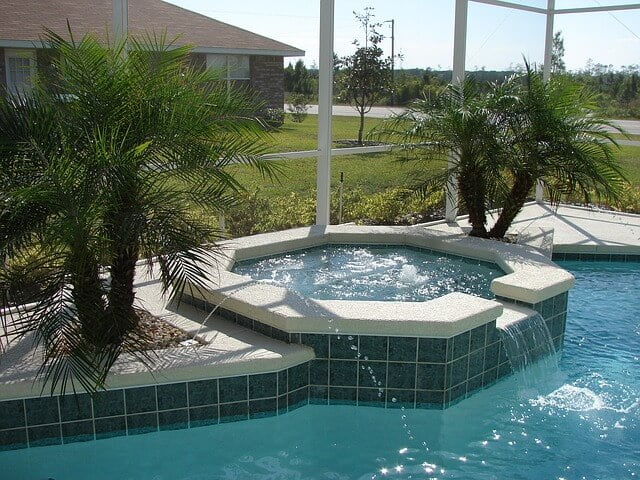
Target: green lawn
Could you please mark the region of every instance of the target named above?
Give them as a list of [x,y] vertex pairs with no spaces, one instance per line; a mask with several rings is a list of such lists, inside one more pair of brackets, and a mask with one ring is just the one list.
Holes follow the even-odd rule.
[[[390,187],[399,186],[407,186],[413,183],[419,175],[415,173],[416,165],[396,162],[402,153],[391,153],[339,156],[332,158],[332,185],[336,187],[341,172],[345,173],[345,189],[360,189],[366,193],[378,192]],[[276,182],[261,178],[254,170],[239,166],[232,167],[238,179],[251,191],[259,189],[266,198],[285,195],[290,192],[307,194],[316,186],[316,158],[277,161],[284,171]],[[281,130],[272,134],[272,145],[269,151],[276,152],[311,150],[317,148],[317,115],[309,115],[303,123],[292,123],[288,116]],[[640,186],[640,147],[630,146],[623,146],[618,155],[621,163],[631,183],[635,186]],[[353,139],[357,135],[358,117],[335,116],[333,120],[333,139]],[[368,130],[379,124],[381,120],[369,118],[365,125]],[[442,168],[444,164],[434,164],[432,168]]]
[[[277,131],[271,133],[271,144],[268,150],[271,153],[297,151],[313,150],[317,149],[317,115],[308,115],[303,123],[295,123],[291,121],[290,115],[286,115],[285,124]],[[333,140],[340,140],[357,139],[359,117],[333,116]],[[367,118],[365,121],[365,133],[369,131],[381,122],[381,119],[373,118]],[[339,148],[341,145],[333,145]]]

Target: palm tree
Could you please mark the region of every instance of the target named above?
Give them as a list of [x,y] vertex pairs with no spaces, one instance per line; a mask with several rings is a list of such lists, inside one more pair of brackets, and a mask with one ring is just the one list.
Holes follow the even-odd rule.
[[553,76],[549,82],[545,82],[541,75],[526,64],[526,72],[507,81],[518,90],[517,100],[509,103],[503,112],[509,126],[505,146],[508,153],[506,168],[512,179],[510,190],[502,201],[499,218],[489,233],[489,237],[502,238],[523,206],[528,196],[538,180],[543,181],[551,201],[557,203],[563,195],[579,196],[586,203],[591,203],[593,198],[617,199],[625,180],[613,153],[617,144],[610,132],[613,125],[599,115],[593,95],[584,87],[573,83],[564,76]]
[[[52,52],[52,73],[46,80],[38,78],[29,97],[4,96],[0,102],[0,251],[5,265],[18,262],[40,292],[33,299],[12,291],[13,305],[35,300],[35,307],[15,321],[4,310],[1,317],[5,333],[16,339],[31,333],[44,353],[41,374],[53,390],[78,384],[90,391],[102,387],[110,369],[122,351],[131,351],[148,361],[135,342],[138,316],[133,285],[138,259],[146,258],[157,265],[165,292],[178,297],[191,285],[202,286],[219,253],[212,241],[220,236],[215,226],[193,213],[196,209],[215,218],[231,204],[240,186],[224,167],[232,163],[245,162],[270,175],[271,169],[257,158],[263,149],[264,132],[253,114],[260,108],[247,96],[229,92],[213,71],[196,71],[189,62],[189,48],[168,44],[161,38],[130,39],[127,45],[106,46],[90,35],[76,42],[48,32],[46,37]],[[10,284],[13,269],[0,267],[1,283]]]
[[461,205],[467,210],[472,228],[470,236],[487,237],[486,212],[490,201],[504,189],[502,144],[503,134],[503,120],[496,107],[508,97],[509,92],[501,85],[491,85],[491,94],[483,95],[473,79],[468,79],[462,85],[450,84],[432,98],[423,98],[412,103],[406,111],[384,122],[374,133],[377,137],[402,146],[409,154],[404,160],[431,163],[450,159],[449,168],[441,168],[437,173],[421,178],[415,187],[419,192],[426,193],[436,188],[443,188],[450,177],[457,183]]

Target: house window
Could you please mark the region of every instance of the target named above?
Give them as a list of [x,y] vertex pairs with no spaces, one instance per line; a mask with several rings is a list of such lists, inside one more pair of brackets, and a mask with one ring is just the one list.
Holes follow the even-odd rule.
[[36,69],[35,50],[14,50],[6,49],[5,54],[6,82],[9,93],[20,95],[25,95],[29,93],[32,86],[32,82]]
[[249,56],[245,55],[235,55],[207,54],[207,68],[211,68],[220,71],[223,78],[227,81],[246,80],[250,80],[250,63]]

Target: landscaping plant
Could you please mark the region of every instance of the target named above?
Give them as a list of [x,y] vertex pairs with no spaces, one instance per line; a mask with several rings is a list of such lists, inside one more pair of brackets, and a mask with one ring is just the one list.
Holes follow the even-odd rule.
[[50,31],[45,39],[51,47],[52,73],[48,79],[37,78],[30,96],[0,95],[0,254],[4,260],[0,269],[0,285],[15,285],[11,278],[16,270],[4,266],[20,263],[20,274],[36,282],[35,297],[2,291],[6,303],[36,302],[34,307],[17,317],[2,309],[1,318],[7,339],[18,340],[30,335],[43,354],[40,374],[54,392],[79,385],[90,391],[101,388],[117,357],[127,351],[150,363],[152,359],[137,351],[140,335],[133,335],[139,321],[134,283],[140,259],[160,277],[164,293],[179,297],[190,284],[198,288],[206,283],[220,253],[213,244],[203,244],[203,240],[220,236],[212,224],[193,215],[194,207],[215,219],[231,205],[241,186],[224,168],[232,163],[246,163],[269,175],[271,167],[258,159],[264,148],[264,130],[254,114],[261,108],[248,98],[227,90],[212,71],[196,71],[189,62],[189,48],[166,43],[163,38],[129,39],[126,44],[105,45],[92,36],[69,40]]

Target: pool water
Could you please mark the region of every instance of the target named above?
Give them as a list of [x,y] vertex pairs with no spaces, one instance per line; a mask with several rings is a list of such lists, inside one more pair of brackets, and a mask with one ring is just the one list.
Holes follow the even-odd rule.
[[274,256],[239,262],[233,268],[234,273],[249,276],[255,280],[274,284],[299,293],[309,298],[322,299],[404,301],[422,301],[432,299],[453,292],[463,292],[487,298],[494,298],[490,288],[491,280],[505,274],[497,265],[457,256],[447,256],[437,252],[398,246],[328,245]]
[[283,416],[216,426],[0,453],[0,477],[9,480],[78,480],[83,479],[162,480],[264,479],[277,480],[324,479],[328,480],[367,479],[599,479],[607,480],[636,479],[640,474],[640,329],[640,264],[562,262],[562,266],[576,274],[577,285],[570,295],[567,335],[559,370],[534,388],[523,388],[521,378],[511,377],[447,410],[400,410],[345,406],[306,406]]

